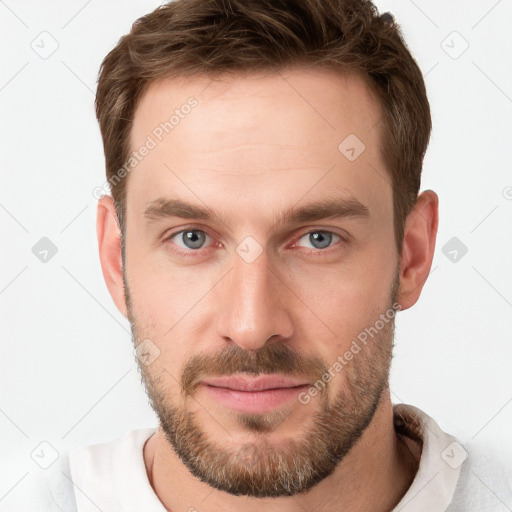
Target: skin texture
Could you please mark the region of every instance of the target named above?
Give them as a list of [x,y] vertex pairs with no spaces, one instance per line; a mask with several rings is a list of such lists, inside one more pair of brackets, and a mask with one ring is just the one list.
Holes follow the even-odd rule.
[[[361,79],[353,75],[296,68],[277,73],[227,77],[214,82],[204,77],[157,81],[150,86],[137,109],[132,130],[131,148],[138,149],[161,122],[193,96],[199,102],[130,173],[127,185],[126,251],[123,269],[119,228],[112,197],[99,199],[97,225],[101,264],[106,283],[118,309],[130,320],[135,346],[145,340],[158,357],[149,365],[139,364],[149,397],[162,425],[145,445],[144,457],[151,484],[167,510],[244,511],[349,510],[391,511],[413,480],[421,448],[396,436],[387,381],[392,351],[394,318],[384,324],[335,375],[325,388],[306,404],[294,400],[266,414],[241,414],[212,399],[198,382],[204,377],[251,371],[304,377],[312,384],[350,348],[353,341],[398,302],[401,311],[416,304],[431,267],[438,221],[438,196],[431,190],[422,192],[406,222],[402,258],[398,257],[394,241],[392,189],[380,152],[379,125],[381,114],[378,100]],[[369,209],[368,217],[327,218],[291,224],[276,224],[279,214],[291,206],[300,207],[319,200],[354,198]],[[148,222],[143,213],[151,202],[163,196],[205,207],[222,216],[223,221],[172,217]],[[337,147],[351,133],[364,142],[365,150],[352,162]],[[236,250],[247,237],[253,237],[262,253],[249,263]],[[198,250],[186,246],[179,230],[199,230],[207,235]],[[310,233],[335,233],[325,249],[314,245]]]

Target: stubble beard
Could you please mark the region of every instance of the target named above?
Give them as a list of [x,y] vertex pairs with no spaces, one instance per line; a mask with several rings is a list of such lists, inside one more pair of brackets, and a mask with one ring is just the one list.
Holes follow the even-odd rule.
[[[284,442],[271,443],[268,435],[286,421],[288,413],[279,410],[264,414],[237,413],[235,419],[248,433],[253,434],[254,440],[229,448],[212,440],[202,426],[207,420],[222,425],[224,418],[207,415],[194,396],[201,375],[212,375],[212,367],[226,375],[237,372],[252,374],[285,373],[292,375],[305,375],[299,371],[316,369],[316,380],[321,379],[320,367],[326,372],[329,365],[317,359],[306,358],[295,352],[286,344],[265,345],[256,355],[251,355],[234,344],[218,355],[195,357],[186,362],[180,379],[182,402],[174,404],[165,383],[166,372],[163,368],[157,373],[137,360],[143,383],[151,405],[157,416],[165,438],[192,475],[213,488],[232,494],[258,498],[290,496],[306,492],[333,473],[339,464],[356,443],[373,419],[388,384],[394,337],[394,316],[361,349],[341,372],[346,381],[333,400],[329,399],[330,382],[308,406],[299,403],[298,407],[314,407],[314,402],[320,408],[309,423]],[[128,285],[124,283],[133,340],[136,347],[144,337],[139,333],[137,320],[132,311]],[[395,304],[398,293],[398,276],[395,275],[388,310]]]

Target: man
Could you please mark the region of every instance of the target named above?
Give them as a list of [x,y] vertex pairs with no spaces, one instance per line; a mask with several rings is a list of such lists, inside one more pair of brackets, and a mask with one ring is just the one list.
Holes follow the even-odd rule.
[[177,0],[138,20],[103,61],[95,103],[104,143],[108,183],[113,193],[98,200],[97,230],[103,275],[117,308],[129,319],[142,377],[160,427],[131,431],[119,440],[75,450],[69,457],[69,490],[52,494],[63,509],[117,511],[391,511],[443,511],[492,510],[481,496],[473,505],[466,484],[469,472],[466,449],[417,407],[391,404],[388,381],[396,313],[414,306],[431,269],[438,222],[438,196],[430,189],[419,194],[422,163],[432,126],[423,78],[390,14],[379,15],[370,2],[335,0],[265,1]]

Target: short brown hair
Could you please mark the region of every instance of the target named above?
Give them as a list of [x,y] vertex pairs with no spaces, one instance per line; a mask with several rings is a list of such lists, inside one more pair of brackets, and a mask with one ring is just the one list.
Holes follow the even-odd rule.
[[203,74],[213,77],[222,73],[236,74],[253,71],[278,71],[297,64],[358,73],[379,96],[383,117],[380,126],[381,152],[390,177],[393,191],[394,226],[397,249],[401,255],[405,221],[417,198],[420,186],[422,165],[431,130],[430,110],[422,73],[406,46],[399,27],[390,13],[380,14],[370,1],[360,0],[173,0],[137,20],[128,34],[122,37],[101,64],[96,99],[96,112],[103,138],[107,176],[115,203],[120,226],[124,239],[126,202],[126,179],[116,179],[116,172],[126,164],[130,150],[130,134],[135,111],[150,82],[159,79]]

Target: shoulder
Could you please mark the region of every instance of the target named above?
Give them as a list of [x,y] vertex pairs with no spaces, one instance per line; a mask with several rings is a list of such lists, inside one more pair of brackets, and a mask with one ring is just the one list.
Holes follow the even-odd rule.
[[469,442],[463,444],[467,457],[461,467],[461,471],[451,504],[447,512],[471,511],[490,512],[509,511],[512,504],[512,462],[508,460],[494,448],[481,443]]
[[122,436],[109,441],[76,448],[70,452],[69,456],[70,460],[70,467],[72,474],[80,464],[82,470],[87,468],[87,473],[108,474],[112,472],[114,468],[124,461],[129,462],[133,462],[134,457],[139,462],[144,444],[147,440],[156,430],[155,428],[142,428],[128,431]]
[[70,452],[70,476],[75,487],[76,504],[80,512],[102,510],[131,510],[138,507],[142,510],[149,510],[148,505],[154,502],[159,505],[149,482],[144,461],[143,450],[144,445],[157,428],[145,428],[128,431],[123,436],[110,441],[77,448]]
[[51,468],[49,473],[46,476],[46,483],[49,494],[51,498],[51,502],[55,510],[70,512],[76,512],[76,505],[74,487],[70,474],[70,469],[69,454],[64,454],[61,458],[58,464]]
[[0,507],[3,512],[77,512],[73,484],[69,478],[69,459],[67,454],[60,454],[59,458],[47,469],[38,469],[30,471],[24,480],[20,483],[23,487],[22,492],[11,493],[3,499]]
[[152,428],[147,428],[128,431],[122,436],[106,442],[77,447],[66,453],[61,453],[58,459],[48,469],[33,471],[27,476],[23,484],[26,490],[22,493],[17,493],[2,501],[2,512],[74,512],[87,509],[79,504],[85,502],[89,503],[87,495],[89,488],[104,488],[101,482],[114,480],[113,475],[118,474],[123,466],[142,471],[141,466],[142,448],[144,443],[156,429]]
[[509,511],[512,503],[512,463],[507,456],[484,444],[462,437],[457,438],[443,431],[434,420],[419,408],[404,404],[394,405],[395,427],[397,431],[421,443],[422,449],[418,473],[412,485],[397,510],[410,510],[415,512],[421,510],[455,512],[492,512]]

